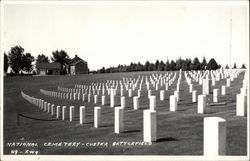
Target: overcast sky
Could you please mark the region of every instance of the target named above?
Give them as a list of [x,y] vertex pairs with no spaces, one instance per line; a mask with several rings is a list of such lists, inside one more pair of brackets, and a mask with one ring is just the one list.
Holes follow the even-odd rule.
[[23,4],[12,4],[5,5],[4,12],[5,36],[4,50],[8,52],[10,48],[16,45],[21,45],[25,50],[25,52],[29,52],[36,57],[39,53],[51,56],[52,51],[62,49],[66,51],[71,58],[77,55],[88,62],[90,70],[95,70],[104,67],[116,66],[119,64],[130,64],[130,62],[138,62],[145,63],[145,61],[155,62],[157,59],[166,62],[167,59],[190,58],[198,57],[201,60],[204,55],[208,59],[215,58],[221,65],[230,64],[230,15],[232,15],[232,65],[234,61],[239,66],[248,61],[248,30],[248,5],[158,5],[160,4],[144,5],[143,4],[125,5],[118,4],[114,5],[62,5],[48,4],[43,5],[35,4],[31,5]]

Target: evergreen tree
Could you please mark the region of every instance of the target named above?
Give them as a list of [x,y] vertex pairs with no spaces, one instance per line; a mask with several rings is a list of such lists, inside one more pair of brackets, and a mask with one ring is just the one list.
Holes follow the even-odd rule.
[[156,70],[155,71],[159,69],[159,60],[156,60],[155,64],[154,65],[154,69],[152,70]]
[[200,70],[200,67],[201,65],[199,60],[196,56],[193,61],[190,65],[190,69],[193,70]]
[[200,70],[205,70],[207,65],[207,62],[205,57],[204,56],[201,64]]
[[236,63],[234,63],[233,69],[237,69]]
[[164,71],[165,65],[163,61],[160,61],[160,63],[158,67],[158,71]]
[[149,67],[149,71],[153,71],[155,66],[155,64],[151,63],[150,63]]
[[171,67],[170,66],[169,60],[166,61],[168,62],[166,62],[164,70],[167,71],[169,71]]
[[149,67],[150,65],[149,61],[146,61],[145,65],[144,66],[145,71],[149,71]]
[[9,66],[8,57],[6,53],[4,53],[4,72],[7,73],[8,67]]
[[170,70],[172,71],[176,70],[176,64],[172,59],[170,65]]
[[229,69],[229,66],[227,65],[226,64],[225,69]]
[[210,60],[207,65],[207,70],[217,70],[218,69],[218,65],[214,58],[210,59]]
[[187,60],[186,62],[185,59],[182,63],[182,65],[181,69],[184,71],[188,70]]
[[242,64],[241,70],[242,69],[246,69],[245,64]]
[[180,70],[182,68],[182,64],[183,60],[182,61],[181,56],[176,62],[176,67],[175,68],[176,70]]

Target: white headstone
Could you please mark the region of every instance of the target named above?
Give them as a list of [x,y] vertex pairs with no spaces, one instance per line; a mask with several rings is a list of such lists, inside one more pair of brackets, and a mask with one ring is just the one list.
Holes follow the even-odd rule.
[[165,97],[165,92],[166,91],[162,90],[160,92],[160,100],[163,101],[164,101]]
[[106,96],[102,96],[102,105],[106,105]]
[[115,107],[115,118],[114,129],[115,133],[119,133],[118,134],[124,131],[124,111],[123,107]]
[[85,102],[86,100],[86,94],[82,94],[82,101]]
[[85,110],[85,106],[80,106],[80,111],[79,109],[80,117],[80,124],[82,124],[86,122],[86,117]]
[[213,89],[213,102],[218,102],[218,93],[219,89]]
[[203,81],[202,90],[202,94],[205,95],[209,95],[211,86],[211,80],[209,79],[204,79]]
[[156,96],[150,96],[150,110],[154,111],[156,108]]
[[150,98],[151,94],[151,90],[148,90],[148,100]]
[[139,99],[141,96],[141,90],[138,90],[137,95]]
[[170,98],[170,111],[176,111],[178,107],[177,103],[177,99],[175,95],[171,95]]
[[231,82],[230,78],[227,78],[226,86],[229,87],[230,87],[231,83]]
[[176,98],[176,101],[179,102],[179,91],[174,91],[174,94]]
[[197,91],[195,89],[192,93],[192,102],[197,102]]
[[47,103],[47,112],[50,113],[51,109],[51,103]]
[[143,113],[143,138],[144,142],[148,142],[152,143],[150,142],[155,141],[157,140],[157,126],[156,111],[148,110],[144,110]]
[[94,95],[94,104],[97,104],[98,102],[98,95]]
[[132,97],[132,89],[129,89],[128,92],[128,97]]
[[199,95],[198,98],[198,111],[196,112],[201,113],[206,113],[206,95]]
[[121,97],[121,107],[124,108],[126,107],[126,99],[123,95],[123,97]]
[[133,99],[133,107],[135,110],[139,109],[139,98],[136,96],[134,96]]
[[54,113],[54,106],[56,105],[52,104],[51,107],[51,114],[53,117]]
[[204,156],[209,157],[215,157],[221,155],[226,155],[226,121],[223,119],[219,117],[205,117],[204,120],[204,131],[203,135],[204,139],[204,147],[203,145],[204,151]]
[[236,99],[236,115],[239,116],[247,116],[247,96],[243,94],[237,94]]
[[111,107],[115,107],[115,98],[114,89],[111,89],[110,92],[110,105]]
[[70,112],[69,110],[70,114],[70,121],[73,121],[74,119],[74,109],[75,107],[74,106],[70,106],[70,110],[69,108]]
[[95,128],[99,128],[101,124],[101,108],[99,107],[94,107],[94,126]]
[[62,109],[62,120],[65,120],[66,118],[66,106],[63,106]]
[[192,93],[193,89],[193,84],[190,84],[189,87],[189,93]]
[[59,118],[61,114],[61,109],[60,108],[62,107],[58,106],[56,108],[56,118]]
[[224,84],[221,88],[221,95],[224,95],[222,96],[226,95],[226,86]]
[[88,102],[91,102],[91,94],[88,94]]

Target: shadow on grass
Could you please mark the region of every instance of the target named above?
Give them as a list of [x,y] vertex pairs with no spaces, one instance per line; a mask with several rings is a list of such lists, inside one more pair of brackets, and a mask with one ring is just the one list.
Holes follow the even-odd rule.
[[126,130],[128,131],[124,131],[124,133],[129,133],[140,132],[142,130]]
[[184,111],[189,110],[187,109],[179,109],[175,111],[181,111],[179,112]]
[[206,111],[205,114],[214,114],[218,112],[215,111]]
[[111,125],[103,125],[99,128],[103,128],[115,126],[113,125],[109,124]]
[[192,105],[194,105],[198,102],[192,102],[188,103],[182,102],[183,103],[178,103],[178,105],[183,105],[187,106]]
[[161,142],[172,141],[177,141],[177,139],[172,137],[166,137],[164,138],[159,138],[155,141],[157,142]]
[[93,124],[95,122],[86,122],[83,124]]

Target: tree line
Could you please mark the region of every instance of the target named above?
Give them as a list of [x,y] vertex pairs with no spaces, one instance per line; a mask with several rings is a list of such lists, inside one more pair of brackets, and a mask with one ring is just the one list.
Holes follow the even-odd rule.
[[[45,63],[56,62],[60,63],[61,67],[60,74],[66,74],[66,65],[72,60],[69,56],[66,51],[62,50],[56,50],[52,52],[52,56],[50,58],[42,54],[38,54],[36,60],[29,51],[26,54],[24,48],[20,46],[13,46],[8,53],[9,54],[4,53],[4,70],[6,74],[10,66],[11,71],[11,75],[22,75],[24,71],[29,74],[36,74],[33,63],[35,60],[36,64],[38,63]],[[104,67],[96,71],[92,71],[92,73],[106,73],[123,72],[146,71],[173,71],[181,69],[185,71],[192,70],[213,70],[220,69],[221,65],[217,64],[217,63],[213,57],[208,63],[204,56],[201,62],[196,56],[193,60],[189,59],[182,59],[181,57],[175,61],[173,60],[170,61],[168,60],[165,62],[157,60],[155,63],[151,63],[147,60],[144,65],[139,62],[137,63],[130,63],[130,65],[119,65],[116,67],[112,67],[106,68]],[[233,68],[237,68],[236,64],[235,62]],[[246,68],[243,63],[241,68]],[[228,69],[228,65],[226,65],[225,68]]]
[[43,55],[45,54],[38,54],[37,58],[35,60],[34,56],[31,55],[31,53],[25,53],[25,51],[23,47],[19,46],[16,46],[12,47],[8,53],[9,54],[4,53],[4,69],[5,73],[7,73],[9,66],[11,70],[10,74],[13,75],[23,75],[23,72],[25,72],[29,74],[36,74],[33,63],[35,61],[36,65],[38,63],[45,63],[56,62],[60,63],[61,67],[61,69],[60,73],[62,74],[66,74],[66,65],[71,59],[68,55],[66,51],[62,50],[56,50],[52,52],[52,56],[49,58],[50,57]]
[[[107,73],[126,72],[145,71],[174,71],[182,69],[183,71],[198,70],[216,70],[221,68],[221,65],[216,62],[214,58],[211,58],[208,63],[206,59],[204,56],[201,62],[196,56],[192,61],[189,57],[189,59],[182,59],[181,57],[175,61],[173,60],[169,61],[168,59],[165,63],[162,61],[156,60],[156,62],[155,63],[151,63],[148,61],[145,62],[145,64],[141,64],[140,62],[136,63],[130,63],[130,65],[120,65],[120,64],[116,67],[112,67],[106,68],[104,67],[95,71],[98,73]],[[234,63],[233,69],[237,69],[236,63]],[[244,64],[243,63],[241,68],[246,68]],[[225,69],[229,69],[229,68],[228,64],[227,66],[226,64]]]

